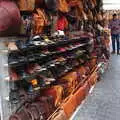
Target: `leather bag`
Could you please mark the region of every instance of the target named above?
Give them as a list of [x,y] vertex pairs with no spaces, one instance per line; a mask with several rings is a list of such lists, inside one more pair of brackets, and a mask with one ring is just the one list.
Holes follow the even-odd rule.
[[65,1],[67,0],[59,0],[59,2],[58,9],[62,12],[64,13],[69,12],[69,7],[67,2]]
[[34,27],[34,31],[33,29],[34,34],[41,34],[39,33],[43,32],[44,27],[47,25],[47,18],[45,13],[44,10],[38,8],[38,9],[35,10],[38,12],[33,14]]
[[16,4],[13,2],[9,0],[1,0],[0,3],[0,36],[2,36],[15,35],[19,33],[21,21],[21,18],[19,10]]
[[41,94],[45,96],[49,95],[53,97],[54,99],[54,106],[56,106],[56,107],[60,105],[62,101],[63,93],[64,95],[63,88],[61,85],[57,85],[50,88],[46,89],[40,93],[43,93]]
[[18,0],[17,2],[18,6],[21,11],[33,11],[35,7],[35,0]]
[[65,96],[71,95],[70,94],[74,89],[77,85],[78,83],[78,76],[77,72],[71,72],[69,73],[65,76],[60,79],[60,83],[63,83],[64,84],[65,94],[64,92]]

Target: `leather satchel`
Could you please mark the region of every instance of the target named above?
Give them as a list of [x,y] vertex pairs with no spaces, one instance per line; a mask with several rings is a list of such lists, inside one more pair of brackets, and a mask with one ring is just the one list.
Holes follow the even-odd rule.
[[34,27],[34,31],[33,29],[34,34],[38,34],[42,32],[44,28],[47,24],[48,21],[47,20],[46,14],[45,14],[44,10],[38,8],[38,9],[35,10],[38,12],[33,14]]
[[7,0],[0,0],[0,36],[3,36],[14,35],[18,34],[20,29],[21,19],[20,12],[17,6],[13,1]]
[[48,115],[48,116],[52,113],[53,113],[55,109],[53,97],[48,95],[49,96],[43,96],[38,98],[37,100],[42,103],[44,103],[47,109],[46,111]]
[[35,7],[35,0],[18,0],[17,2],[18,6],[21,11],[33,11]]
[[44,96],[48,96],[49,95],[53,97],[54,99],[54,106],[56,107],[60,105],[62,101],[63,97],[63,92],[64,94],[63,89],[63,87],[61,85],[57,85],[55,86],[44,90],[40,93]]
[[60,83],[64,84],[63,87],[64,85],[65,93],[64,92],[65,96],[71,95],[70,94],[74,89],[77,85],[78,83],[78,76],[77,72],[71,72],[69,73],[65,76],[60,79]]
[[19,112],[14,114],[10,116],[9,120],[34,120],[33,116],[30,114],[26,108],[25,108]]
[[65,1],[67,0],[59,0],[59,2],[58,9],[62,12],[64,13],[69,12],[69,7],[67,2]]

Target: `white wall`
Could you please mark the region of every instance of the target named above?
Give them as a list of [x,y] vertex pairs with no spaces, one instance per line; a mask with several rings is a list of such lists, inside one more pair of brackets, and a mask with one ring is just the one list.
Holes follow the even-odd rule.
[[103,0],[103,8],[108,10],[113,9],[111,10],[116,9],[116,10],[120,9],[120,0]]

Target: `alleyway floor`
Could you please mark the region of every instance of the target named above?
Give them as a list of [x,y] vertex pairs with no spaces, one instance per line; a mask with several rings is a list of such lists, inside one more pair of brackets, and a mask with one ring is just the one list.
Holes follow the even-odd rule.
[[111,56],[110,64],[108,69],[103,76],[101,81],[97,83],[91,94],[87,97],[84,103],[77,108],[79,108],[75,114],[72,120],[120,120],[120,56],[114,55]]

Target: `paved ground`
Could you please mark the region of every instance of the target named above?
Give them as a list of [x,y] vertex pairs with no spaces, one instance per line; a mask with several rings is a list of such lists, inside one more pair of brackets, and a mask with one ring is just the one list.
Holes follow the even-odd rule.
[[97,84],[93,91],[87,98],[85,102],[78,111],[73,120],[120,120],[120,56],[114,55],[111,58],[111,62],[108,70],[104,75],[101,81],[98,83]]

